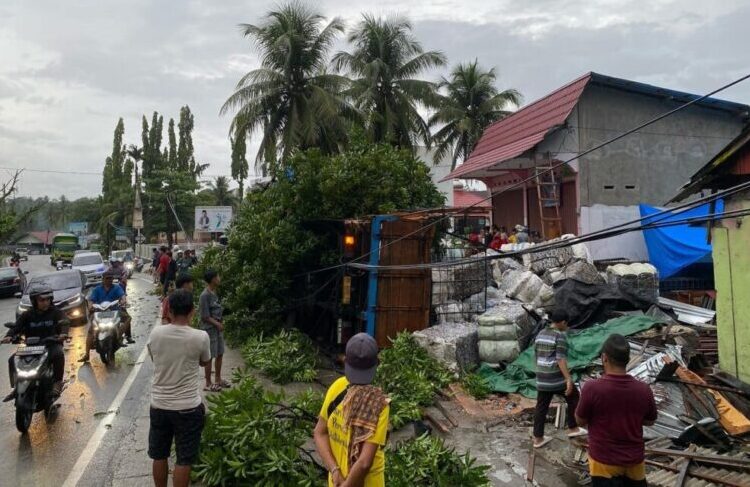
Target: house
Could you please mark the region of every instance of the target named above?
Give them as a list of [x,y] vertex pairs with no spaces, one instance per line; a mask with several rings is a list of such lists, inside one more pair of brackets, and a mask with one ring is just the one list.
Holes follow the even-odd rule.
[[475,189],[461,183],[455,183],[453,189],[453,205],[456,210],[463,208],[471,209],[470,211],[462,214],[459,212],[454,219],[454,230],[460,233],[479,233],[483,227],[491,226],[491,219],[492,205],[489,191]]
[[20,235],[14,242],[15,245],[20,246],[26,246],[37,250],[41,250],[50,245],[51,245],[54,238],[60,232],[48,230],[46,231],[33,231]]
[[[637,132],[574,160],[549,174],[542,172],[556,163],[575,158],[578,154],[696,98],[694,95],[590,72],[493,124],[486,130],[468,159],[445,178],[482,180],[493,193],[493,223],[510,228],[521,222],[549,239],[562,233],[584,234],[640,217],[638,204],[661,205],[676,193],[678,186],[739,133],[747,121],[750,109],[747,105],[709,98],[697,103]],[[647,260],[648,255],[642,234],[633,233],[588,244],[595,259],[620,258]]]
[[[712,222],[710,227],[716,292],[716,319],[720,368],[746,382],[750,382],[750,332],[750,254],[747,249],[750,242],[750,222],[746,217],[738,216]],[[672,201],[680,201],[698,192],[726,189],[750,180],[750,125],[745,130],[691,177],[688,183],[681,188]],[[750,210],[750,190],[747,189],[724,198],[724,213]]]

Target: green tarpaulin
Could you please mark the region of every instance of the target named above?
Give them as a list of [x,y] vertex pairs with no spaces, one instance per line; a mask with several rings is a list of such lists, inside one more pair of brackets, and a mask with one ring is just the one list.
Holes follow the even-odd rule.
[[[642,316],[626,316],[618,318],[581,330],[572,330],[568,332],[568,365],[573,375],[577,380],[579,372],[587,367],[598,357],[603,342],[612,334],[619,334],[627,336],[649,329],[660,322],[650,317]],[[502,372],[497,372],[487,365],[482,365],[477,373],[487,379],[493,391],[511,393],[517,392],[532,399],[536,397],[534,344],[532,344],[513,362]]]

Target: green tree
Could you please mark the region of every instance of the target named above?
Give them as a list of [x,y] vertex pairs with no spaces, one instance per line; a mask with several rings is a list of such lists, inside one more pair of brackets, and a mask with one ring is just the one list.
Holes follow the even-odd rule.
[[219,176],[208,183],[208,188],[213,198],[213,204],[216,206],[229,206],[233,205],[235,201],[235,197],[230,188],[229,178],[225,176]]
[[249,167],[246,157],[246,135],[244,130],[238,130],[230,140],[232,149],[231,156],[231,173],[232,177],[239,184],[238,193],[238,198],[240,205],[244,198],[244,180],[248,177]]
[[325,24],[322,16],[300,3],[290,3],[268,13],[260,25],[242,24],[244,36],[253,40],[260,53],[261,67],[246,74],[238,83],[235,91],[227,100],[221,110],[222,114],[235,113],[229,134],[244,132],[250,135],[257,131],[262,133],[255,164],[264,171],[280,157],[285,162],[296,148],[318,147],[325,153],[336,153],[345,141],[347,120],[355,120],[358,116],[342,94],[347,85],[346,78],[326,72],[329,51],[337,36],[343,32],[343,23],[338,17]]
[[395,146],[412,149],[420,141],[426,145],[430,144],[430,132],[426,122],[419,113],[419,106],[432,107],[435,103],[435,84],[417,78],[423,71],[445,65],[446,57],[440,51],[425,51],[420,43],[412,33],[412,24],[406,20],[398,18],[384,19],[364,14],[362,21],[348,34],[348,40],[353,46],[352,52],[338,52],[333,59],[333,65],[338,70],[344,70],[353,79],[349,93],[356,107],[364,114],[366,131],[373,142],[386,142]]
[[450,153],[454,169],[458,160],[466,160],[474,148],[485,129],[494,122],[512,113],[509,109],[521,105],[522,95],[515,88],[499,91],[496,86],[496,74],[494,68],[485,71],[476,60],[465,64],[459,64],[453,68],[449,78],[442,77],[438,87],[445,92],[439,96],[438,110],[429,118],[429,127],[442,126],[432,137],[436,147],[435,156],[435,163]]

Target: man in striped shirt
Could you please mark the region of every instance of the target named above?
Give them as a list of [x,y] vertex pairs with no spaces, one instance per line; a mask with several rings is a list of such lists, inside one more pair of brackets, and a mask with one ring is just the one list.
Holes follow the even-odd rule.
[[549,313],[550,326],[542,330],[537,336],[535,341],[537,393],[537,400],[534,417],[533,440],[533,445],[536,449],[548,443],[552,438],[544,438],[544,427],[551,400],[556,395],[564,396],[567,404],[567,412],[566,417],[569,437],[579,436],[586,433],[582,428],[578,428],[575,417],[575,413],[579,397],[579,393],[574,384],[567,366],[567,358],[568,346],[566,332],[568,328],[568,315],[565,310],[555,309]]

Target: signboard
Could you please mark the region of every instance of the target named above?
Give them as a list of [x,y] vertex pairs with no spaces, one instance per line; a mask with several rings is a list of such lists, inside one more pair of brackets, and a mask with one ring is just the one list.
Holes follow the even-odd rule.
[[132,233],[132,228],[126,227],[117,227],[115,230],[115,241],[130,242],[132,237],[133,231]]
[[204,207],[195,207],[195,229],[200,232],[221,233],[226,231],[232,218],[232,206],[208,206]]
[[70,233],[74,234],[78,239],[78,244],[80,248],[87,248],[88,222],[70,222],[68,225],[68,229]]

